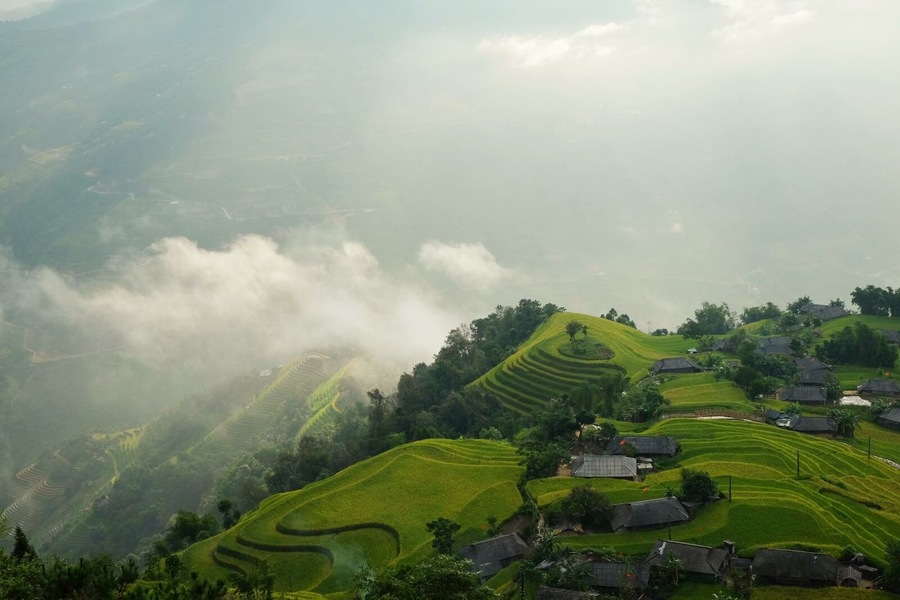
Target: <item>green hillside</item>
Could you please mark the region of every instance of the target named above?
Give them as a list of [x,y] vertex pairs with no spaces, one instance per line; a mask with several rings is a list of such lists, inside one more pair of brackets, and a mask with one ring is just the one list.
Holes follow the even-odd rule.
[[[679,336],[651,336],[635,329],[600,317],[565,312],[553,315],[512,356],[473,383],[493,393],[509,408],[520,413],[527,413],[543,405],[547,399],[563,394],[586,379],[595,378],[604,374],[619,371],[634,381],[645,376],[654,362],[660,358],[682,355],[696,343]],[[559,351],[570,343],[565,330],[566,323],[576,320],[588,327],[587,344],[606,348],[612,355],[609,359],[597,358],[578,358]]]
[[[646,434],[675,436],[681,443],[680,466],[707,471],[717,480],[721,491],[728,491],[728,477],[732,476],[733,502],[724,500],[703,509],[697,518],[685,524],[671,527],[673,539],[714,546],[727,539],[736,541],[742,554],[764,547],[813,547],[836,556],[847,544],[873,558],[883,556],[885,542],[900,531],[900,471],[876,459],[867,459],[865,452],[841,443],[783,430],[767,425],[734,420],[668,419],[648,429]],[[613,503],[650,499],[664,496],[668,487],[679,487],[680,468],[651,474],[644,482],[593,480],[590,484],[606,493]],[[563,542],[575,548],[610,546],[627,553],[641,554],[649,550],[653,542],[668,531],[648,531],[623,534],[610,533],[565,537]],[[553,478],[529,482],[528,488],[542,507],[564,497],[570,488],[583,481],[570,478]],[[796,477],[796,456],[800,451],[801,477]]]
[[439,517],[449,518],[463,525],[456,540],[462,544],[485,537],[482,529],[489,515],[504,519],[513,514],[523,501],[515,485],[523,470],[512,446],[481,440],[428,440],[401,446],[353,466],[332,477],[297,491],[273,496],[228,531],[191,547],[182,555],[186,564],[208,578],[225,578],[230,570],[248,571],[265,559],[276,574],[276,589],[283,591],[309,591],[324,594],[346,590],[357,570],[365,564],[375,567],[398,561],[414,561],[425,557],[432,551],[425,523]]

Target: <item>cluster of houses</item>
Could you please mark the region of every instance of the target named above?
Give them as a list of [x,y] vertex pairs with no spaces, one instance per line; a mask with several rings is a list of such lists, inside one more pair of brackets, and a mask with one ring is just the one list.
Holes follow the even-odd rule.
[[[719,548],[669,540],[657,540],[648,555],[642,561],[622,562],[594,560],[588,555],[581,557],[590,562],[590,582],[593,592],[576,592],[545,587],[537,591],[536,600],[591,600],[599,598],[601,594],[617,593],[627,588],[639,593],[649,586],[652,571],[665,569],[672,556],[679,562],[684,575],[698,581],[721,582],[727,577],[733,579],[742,574],[750,581],[769,584],[814,587],[838,586],[849,587],[872,587],[879,573],[876,568],[866,565],[864,557],[857,555],[850,561],[842,563],[830,555],[806,551],[779,549],[759,549],[751,560],[737,557],[735,543],[726,540]],[[529,551],[528,546],[516,533],[496,537],[463,547],[459,552],[474,563],[477,571],[485,582],[513,562],[525,558]]]

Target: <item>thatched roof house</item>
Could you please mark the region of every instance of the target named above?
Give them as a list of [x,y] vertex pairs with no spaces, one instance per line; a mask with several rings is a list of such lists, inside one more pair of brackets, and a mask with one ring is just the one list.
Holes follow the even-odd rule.
[[662,528],[670,524],[678,524],[689,520],[689,515],[679,500],[673,497],[666,497],[657,499],[613,505],[609,512],[609,521],[613,531]]
[[633,447],[636,456],[647,457],[661,456],[672,457],[677,453],[679,448],[677,438],[670,436],[639,436],[631,435],[629,436],[617,436],[612,439],[606,448],[606,452],[610,454],[620,454],[624,451],[627,444]]
[[647,558],[647,564],[654,568],[664,565],[669,554],[674,555],[681,563],[686,573],[708,576],[718,578],[724,570],[729,551],[723,548],[714,548],[693,544],[668,540],[657,540]]
[[826,403],[827,398],[825,389],[821,387],[807,386],[801,386],[799,387],[793,387],[783,388],[778,395],[779,399],[788,402],[796,402],[802,404],[816,404],[821,405]]
[[590,478],[605,478],[634,479],[638,474],[636,458],[624,456],[616,456],[585,454],[575,457],[572,461],[570,466],[573,477]]
[[806,357],[796,358],[794,362],[800,372],[801,371],[830,370],[832,366],[826,363],[813,356],[804,356]]
[[810,303],[798,309],[800,313],[805,314],[823,321],[822,322],[849,315],[851,313],[843,308],[835,306],[817,304],[813,303]]
[[819,586],[836,586],[839,564],[834,557],[824,554],[792,550],[770,549],[763,549],[756,552],[752,565],[753,574],[762,581],[768,583],[786,585]]
[[872,378],[857,387],[858,394],[862,394],[878,396],[895,396],[900,394],[900,385],[895,379]]
[[524,557],[529,550],[528,546],[516,533],[498,536],[463,547],[458,551],[463,557],[473,562],[475,572],[479,573],[483,580],[488,579],[513,562]]
[[878,424],[891,428],[900,429],[900,407],[896,407],[890,409],[878,416],[875,420]]
[[648,586],[650,577],[650,569],[648,565],[644,564],[631,565],[617,562],[593,562],[591,566],[592,570],[592,578],[591,585],[604,591],[611,591],[626,588],[631,588],[637,590],[643,590]]
[[651,369],[652,374],[685,373],[703,372],[703,368],[693,361],[684,357],[676,357],[674,358],[664,358],[655,362]]
[[788,428],[794,431],[810,434],[819,435],[833,435],[837,430],[835,423],[831,418],[824,416],[798,416],[796,415],[791,418],[790,424]]

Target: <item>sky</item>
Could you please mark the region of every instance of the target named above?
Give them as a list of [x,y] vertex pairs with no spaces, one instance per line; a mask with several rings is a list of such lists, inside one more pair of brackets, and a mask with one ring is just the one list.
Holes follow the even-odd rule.
[[[728,303],[734,310],[771,301],[783,305],[805,294],[822,303],[868,283],[897,286],[898,148],[898,39],[894,32],[900,6],[889,1],[803,0],[641,0],[432,4],[407,0],[340,3],[329,7],[231,2],[214,16],[227,32],[230,9],[239,35],[201,43],[143,16],[109,19],[97,27],[118,45],[102,81],[135,80],[158,86],[159,103],[188,89],[196,106],[163,110],[152,118],[192,122],[182,142],[130,180],[91,165],[92,194],[121,195],[152,207],[137,216],[119,208],[96,223],[97,244],[110,246],[107,283],[87,282],[59,265],[17,265],[15,248],[9,248],[10,272],[25,272],[15,310],[38,306],[58,324],[127,346],[152,363],[174,354],[164,343],[200,354],[238,332],[254,355],[268,359],[330,342],[379,349],[402,365],[430,359],[451,327],[527,296],[596,315],[612,307],[631,316],[642,330],[677,327],[704,301]],[[140,44],[163,48],[175,37],[203,60],[165,89],[152,57]],[[96,127],[146,122],[102,94],[90,117]],[[86,59],[72,61],[48,86],[77,85],[103,70]],[[146,14],[170,13],[201,33],[216,29],[159,1]],[[159,224],[163,209],[178,219],[206,218],[195,230]],[[282,226],[256,225],[274,211],[297,219]],[[25,0],[0,0],[0,12],[36,7]],[[205,234],[228,224],[211,242]],[[104,328],[90,326],[104,314]]]

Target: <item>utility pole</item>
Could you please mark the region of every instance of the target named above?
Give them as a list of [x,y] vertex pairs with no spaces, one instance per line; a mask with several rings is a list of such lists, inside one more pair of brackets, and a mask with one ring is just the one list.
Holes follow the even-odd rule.
[[669,520],[668,523],[668,538],[671,542],[672,538],[672,533],[671,524],[671,520]]
[[732,477],[733,476],[729,475],[729,503],[733,502],[732,501]]
[[797,450],[797,459],[796,467],[797,477],[799,480],[800,476],[800,452],[801,451]]
[[871,434],[868,438],[868,447],[867,458],[870,459],[871,459]]

